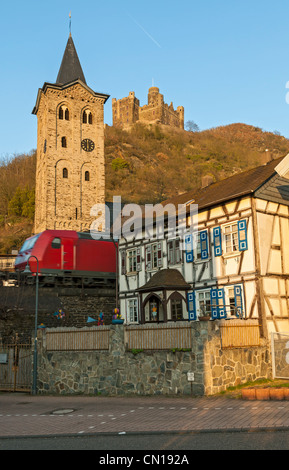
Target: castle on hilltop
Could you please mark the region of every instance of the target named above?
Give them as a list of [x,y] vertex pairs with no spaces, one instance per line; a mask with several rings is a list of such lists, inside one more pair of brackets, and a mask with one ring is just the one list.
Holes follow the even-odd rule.
[[129,96],[118,100],[114,97],[112,101],[113,127],[124,127],[129,126],[137,122],[148,123],[158,123],[178,128],[184,129],[184,106],[179,106],[175,111],[172,103],[169,105],[164,102],[164,96],[159,93],[159,88],[155,87],[150,87],[148,94],[148,104],[140,107],[140,101],[135,96],[135,92],[130,92]]

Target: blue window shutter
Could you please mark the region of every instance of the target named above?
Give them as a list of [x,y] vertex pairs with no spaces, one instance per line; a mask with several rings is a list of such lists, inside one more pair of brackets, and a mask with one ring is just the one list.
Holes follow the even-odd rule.
[[214,253],[215,257],[221,256],[222,254],[222,248],[221,231],[221,227],[215,227],[213,230],[214,249]]
[[186,258],[186,262],[188,263],[193,262],[194,258],[193,253],[193,238],[192,234],[190,234],[185,236],[185,240]]
[[210,293],[211,299],[211,315],[212,319],[217,319],[218,317],[218,290],[214,288],[212,288]]
[[242,220],[238,221],[238,235],[239,247],[239,251],[244,251],[248,249],[247,234],[247,227],[246,220]]
[[196,312],[196,311],[195,292],[193,291],[187,293],[187,300],[189,317],[189,321],[193,321],[197,319]]
[[208,253],[208,233],[206,230],[200,232],[201,253],[201,259],[208,259],[209,254]]
[[226,312],[225,299],[225,295],[224,288],[220,288],[222,289],[218,289],[218,318],[221,319],[226,318]]
[[234,287],[235,304],[236,310],[236,316],[241,317],[239,316],[243,317],[244,315],[243,309],[242,294],[242,287],[241,285],[237,285],[235,286]]

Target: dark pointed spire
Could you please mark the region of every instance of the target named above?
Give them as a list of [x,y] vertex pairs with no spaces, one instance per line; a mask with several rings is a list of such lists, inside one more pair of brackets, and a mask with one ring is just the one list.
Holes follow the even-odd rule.
[[69,37],[63,57],[59,72],[57,78],[57,84],[66,84],[78,79],[79,79],[86,84],[86,81],[82,69],[77,53],[72,37],[70,32]]

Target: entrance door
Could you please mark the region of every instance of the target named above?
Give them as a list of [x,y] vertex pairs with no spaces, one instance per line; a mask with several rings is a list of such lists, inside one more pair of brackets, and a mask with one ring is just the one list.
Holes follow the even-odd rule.
[[69,238],[62,238],[61,242],[61,257],[62,261],[61,266],[62,270],[66,271],[70,271],[75,269],[74,250],[74,240]]

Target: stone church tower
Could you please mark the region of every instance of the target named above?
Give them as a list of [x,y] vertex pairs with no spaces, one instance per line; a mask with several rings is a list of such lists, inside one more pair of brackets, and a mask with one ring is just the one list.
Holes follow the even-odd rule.
[[56,83],[45,83],[38,93],[36,104],[33,110],[38,119],[37,147],[36,192],[36,206],[34,232],[38,233],[47,229],[58,229],[84,231],[89,230],[91,222],[96,218],[90,216],[90,210],[96,203],[105,203],[104,124],[104,104],[110,95],[93,92],[87,85],[71,34],[70,33]]

